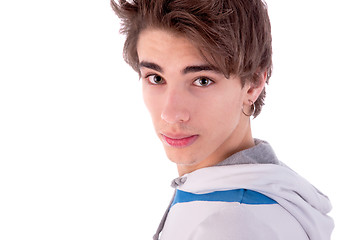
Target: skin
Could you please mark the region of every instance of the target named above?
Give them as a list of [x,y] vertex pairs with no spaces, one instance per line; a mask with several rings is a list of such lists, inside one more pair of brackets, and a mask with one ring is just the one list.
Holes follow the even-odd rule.
[[[163,145],[168,158],[177,165],[178,171],[180,176],[198,169],[215,165],[235,153],[254,146],[254,141],[251,133],[250,118],[243,113],[242,108],[247,113],[251,113],[250,104],[256,100],[264,87],[266,73],[262,74],[263,79],[257,86],[247,83],[243,88],[240,79],[236,76],[226,77],[215,69],[205,61],[197,48],[186,38],[172,33],[166,30],[152,28],[143,30],[139,35],[137,50],[139,59],[144,101],[146,106],[150,113],[156,133]],[[173,146],[167,142],[165,136],[175,139],[189,137],[193,140],[186,146]]]

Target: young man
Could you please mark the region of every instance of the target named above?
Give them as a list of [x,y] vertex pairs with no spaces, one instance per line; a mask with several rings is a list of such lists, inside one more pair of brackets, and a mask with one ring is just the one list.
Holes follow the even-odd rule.
[[265,83],[270,79],[272,64],[271,34],[266,5],[260,0],[135,0],[131,3],[124,0],[117,3],[112,0],[112,7],[122,21],[121,33],[125,33],[124,58],[139,74],[142,80],[143,92],[145,103],[151,115],[156,132],[163,145],[169,159],[176,163],[180,177],[172,181],[176,192],[154,238],[165,240],[183,240],[187,239],[206,240],[264,239],[321,240],[329,239],[333,228],[333,222],[326,214],[332,209],[329,200],[309,183],[279,161],[268,143],[251,137],[250,116],[256,117],[260,112],[265,95]]

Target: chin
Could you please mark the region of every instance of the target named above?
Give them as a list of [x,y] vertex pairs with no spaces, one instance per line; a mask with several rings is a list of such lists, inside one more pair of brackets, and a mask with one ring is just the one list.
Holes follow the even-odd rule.
[[172,162],[178,165],[180,165],[189,166],[199,164],[197,163],[202,162],[196,159],[199,159],[193,156],[188,156],[187,154],[177,153],[171,152],[173,153],[166,152],[168,159]]

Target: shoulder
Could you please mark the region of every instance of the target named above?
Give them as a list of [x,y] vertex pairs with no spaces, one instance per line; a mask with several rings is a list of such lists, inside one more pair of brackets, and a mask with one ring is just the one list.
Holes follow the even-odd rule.
[[232,240],[258,240],[262,239],[273,240],[281,240],[286,239],[301,240],[308,239],[305,233],[299,224],[291,215],[286,213],[279,205],[260,205],[255,206],[249,205],[240,205],[236,206],[230,206],[222,209],[205,218],[192,233],[189,239],[194,240],[217,240],[221,239]]

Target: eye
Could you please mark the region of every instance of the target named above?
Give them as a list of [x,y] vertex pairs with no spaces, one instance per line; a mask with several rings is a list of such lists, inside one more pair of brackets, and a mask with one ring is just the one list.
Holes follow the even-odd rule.
[[201,77],[199,78],[194,81],[194,85],[201,87],[205,87],[210,85],[215,82],[205,77]]
[[157,85],[162,84],[164,83],[164,79],[160,76],[155,74],[151,75],[150,75],[145,78],[152,84]]

